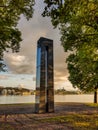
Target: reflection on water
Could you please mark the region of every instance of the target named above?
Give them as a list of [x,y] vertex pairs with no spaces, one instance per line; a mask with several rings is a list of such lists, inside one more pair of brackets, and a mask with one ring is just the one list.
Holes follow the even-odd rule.
[[[54,99],[56,103],[57,102],[74,102],[87,103],[85,102],[93,103],[93,95],[89,94],[83,94],[81,95],[55,95]],[[0,104],[7,104],[22,103],[35,103],[35,95],[29,95],[27,96],[0,96]]]
[[22,96],[18,95],[20,96],[16,95],[18,96],[0,96],[0,104],[8,104],[21,103],[34,103],[35,99],[35,96],[34,95]]
[[90,102],[88,103],[93,103],[93,97],[95,97],[91,94],[83,94],[79,95],[63,95],[65,96],[61,95],[55,95],[55,102],[75,102],[86,103]]

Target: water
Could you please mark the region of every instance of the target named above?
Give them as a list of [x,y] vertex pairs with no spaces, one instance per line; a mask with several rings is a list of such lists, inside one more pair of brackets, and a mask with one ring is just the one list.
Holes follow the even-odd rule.
[[18,96],[0,96],[0,104],[9,104],[22,103],[34,103],[35,101],[35,96],[33,95],[24,96],[20,96],[16,95]]
[[[93,103],[93,97],[95,97],[91,94],[83,94],[81,95],[55,95],[54,99],[56,103],[57,102],[73,102],[88,103]],[[35,103],[35,95],[29,95],[27,96],[0,96],[0,104],[8,104],[23,103]]]
[[90,94],[82,94],[80,95],[55,95],[55,102],[72,102],[85,103],[93,103],[94,97],[94,95]]

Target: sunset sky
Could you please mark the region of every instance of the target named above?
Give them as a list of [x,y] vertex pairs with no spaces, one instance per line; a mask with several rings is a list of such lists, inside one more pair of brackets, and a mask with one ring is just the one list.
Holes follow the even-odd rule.
[[54,80],[55,88],[63,88],[63,87],[68,90],[73,89],[71,84],[68,80],[67,78],[68,76],[67,66],[65,62],[67,54],[64,51],[62,45],[61,47],[60,38],[60,33],[58,29],[53,29],[50,18],[44,18],[41,16],[42,10],[43,12],[44,4],[41,2],[43,1],[36,0],[36,4],[34,7],[35,11],[34,12],[33,18],[29,21],[27,21],[22,15],[18,25],[18,26],[22,33],[22,37],[23,41],[21,43],[21,48],[19,53],[5,53],[4,59],[9,71],[4,73],[0,73],[0,86],[10,86],[15,87],[21,85],[28,88],[33,89],[35,88],[36,66],[36,48],[37,42],[40,37],[44,37],[48,38],[53,39],[54,43]]

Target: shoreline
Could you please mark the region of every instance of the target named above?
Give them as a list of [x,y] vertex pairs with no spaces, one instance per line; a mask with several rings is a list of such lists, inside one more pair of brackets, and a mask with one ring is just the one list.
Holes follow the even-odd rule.
[[[35,112],[35,103],[20,103],[16,104],[0,104],[0,115],[5,115],[20,114],[34,114]],[[94,104],[92,103],[81,103],[73,102],[75,103],[71,102],[55,102],[54,105],[54,113],[59,112],[73,112],[71,111],[76,112],[81,112],[89,110],[90,111],[93,109],[98,109],[98,104],[96,105],[97,104],[93,105],[88,105],[90,104]]]

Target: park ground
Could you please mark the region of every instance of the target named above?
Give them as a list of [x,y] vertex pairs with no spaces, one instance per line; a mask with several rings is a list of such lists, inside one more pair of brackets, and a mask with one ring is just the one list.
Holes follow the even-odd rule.
[[54,113],[38,114],[34,114],[32,110],[34,109],[34,104],[25,104],[7,105],[0,105],[0,130],[98,130],[98,104],[93,104],[75,103],[55,103],[55,111]]

